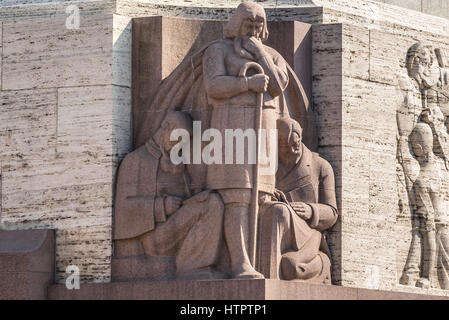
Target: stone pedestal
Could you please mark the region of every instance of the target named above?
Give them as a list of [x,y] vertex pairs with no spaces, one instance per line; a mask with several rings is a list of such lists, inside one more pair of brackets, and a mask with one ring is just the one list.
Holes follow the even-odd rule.
[[232,280],[198,281],[138,282],[117,282],[101,284],[82,284],[79,290],[69,290],[63,285],[50,285],[48,299],[53,300],[99,299],[112,300],[126,299],[147,300],[381,300],[411,300],[434,299],[449,299],[448,297],[443,297],[428,295],[385,291],[353,288],[325,285],[310,284],[301,282],[263,279],[261,280]]
[[54,283],[55,255],[55,235],[53,230],[34,230],[12,231],[0,230],[0,299],[46,299],[47,295],[47,286]]

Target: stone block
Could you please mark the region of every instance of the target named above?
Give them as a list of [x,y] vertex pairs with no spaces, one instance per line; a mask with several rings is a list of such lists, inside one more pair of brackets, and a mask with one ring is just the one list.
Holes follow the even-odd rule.
[[62,88],[58,89],[58,138],[57,147],[58,157],[67,159],[75,157],[82,158],[102,159],[108,161],[112,154],[112,144],[114,109],[111,86],[95,86],[88,87]]
[[55,281],[58,283],[65,283],[65,280],[68,275],[65,271],[68,265],[74,265],[78,267],[80,271],[80,280],[82,284],[87,283],[109,282],[111,278],[111,257],[112,253],[111,228],[112,213],[110,208],[97,211],[98,216],[91,219],[90,223],[85,219],[81,221],[81,225],[77,223],[76,218],[67,222],[65,228],[57,229],[57,239],[56,243],[57,247],[56,256],[56,277]]
[[50,18],[61,17],[65,19],[70,15],[66,11],[68,6],[71,4],[76,6],[79,10],[81,16],[89,16],[101,14],[111,14],[115,12],[116,0],[98,0],[94,1],[90,0],[70,1],[60,0],[56,1],[38,0],[4,0],[0,6],[0,21],[32,20],[38,18]]
[[304,282],[260,279],[262,280],[255,280],[176,281],[140,282],[117,282],[101,284],[82,284],[79,290],[68,290],[62,285],[54,285],[49,287],[49,299],[54,300],[106,299],[111,300],[131,299],[146,300],[176,300],[180,299],[197,300],[369,300],[396,300],[401,299],[412,300],[425,298],[430,299],[449,299],[449,297],[411,293],[394,292],[325,285],[309,284]]
[[47,286],[53,283],[54,279],[55,257],[55,238],[53,230],[0,230],[0,286],[2,289],[0,292],[0,299],[47,299]]
[[26,166],[28,161],[42,159],[40,160],[51,159],[55,155],[57,119],[57,94],[55,89],[41,89],[37,90],[3,91],[0,92],[1,109],[0,116],[0,144],[2,147],[0,151],[0,157],[4,170],[18,162],[21,166]]
[[117,15],[113,15],[113,40],[112,57],[113,61],[112,64],[112,84],[120,86],[131,87],[132,57],[131,48],[132,50],[132,20],[128,17]]
[[413,10],[420,11],[422,10],[422,0],[382,0],[378,2],[383,2],[388,4],[400,6],[405,8]]
[[423,0],[422,3],[422,12],[427,14],[439,16],[444,18],[449,19],[449,4],[447,1],[441,0]]
[[[3,39],[2,34],[3,26],[3,22],[0,22],[0,52],[2,53],[3,51]],[[2,88],[2,63],[3,55],[4,54],[0,54],[0,91]]]
[[111,48],[112,40],[112,15],[99,15],[95,16],[83,16],[81,25],[79,29],[66,29],[66,17],[42,18],[26,21],[11,21],[3,22],[3,90],[62,87],[92,85],[110,84],[112,72],[111,66],[112,52]]
[[[42,146],[35,142],[30,150],[25,149],[23,160],[3,162],[2,179],[2,223],[11,228],[20,224],[21,227],[46,227],[51,226],[57,228],[57,248],[56,253],[57,279],[62,282],[66,276],[65,269],[70,264],[77,264],[80,268],[82,281],[106,281],[110,276],[112,203],[114,176],[120,158],[130,150],[130,135],[130,89],[113,85],[83,87],[61,88],[57,92],[53,89],[25,90],[18,91],[17,98],[14,91],[6,91],[2,93],[7,99],[10,112],[2,113],[9,120],[1,123],[15,130],[21,129],[27,134],[41,134],[53,144]],[[36,125],[31,120],[42,126],[37,133],[32,130]],[[3,136],[8,138],[8,128],[5,129]],[[44,93],[54,98],[46,100]],[[56,111],[53,101],[58,103]],[[44,127],[48,121],[52,126]],[[16,147],[21,144],[15,143],[12,147]]]

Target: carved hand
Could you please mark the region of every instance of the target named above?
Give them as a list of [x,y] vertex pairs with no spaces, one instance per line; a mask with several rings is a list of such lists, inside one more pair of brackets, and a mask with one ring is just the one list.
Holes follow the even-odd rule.
[[258,38],[252,37],[246,38],[245,36],[242,43],[242,47],[254,55],[257,60],[266,55],[266,53],[262,43]]
[[248,86],[249,90],[259,93],[262,93],[267,91],[269,81],[269,77],[266,75],[261,74],[257,74],[252,76],[248,77]]
[[300,202],[292,202],[291,205],[293,209],[298,216],[304,220],[309,220],[312,216],[312,208],[308,205],[306,203]]
[[285,195],[281,190],[275,189],[274,191],[274,195],[277,200],[285,203],[289,203]]
[[175,212],[180,208],[182,203],[182,199],[178,197],[172,196],[167,196],[165,199],[164,205],[165,207],[166,215],[169,216]]

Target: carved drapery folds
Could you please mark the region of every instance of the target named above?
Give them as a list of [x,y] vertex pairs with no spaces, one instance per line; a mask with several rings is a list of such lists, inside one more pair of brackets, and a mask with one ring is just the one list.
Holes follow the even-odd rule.
[[443,51],[428,44],[417,43],[409,48],[406,61],[407,75],[399,78],[399,86],[403,94],[403,103],[397,108],[397,123],[398,127],[397,146],[399,214],[403,216],[409,215],[411,223],[411,241],[407,259],[400,280],[400,284],[415,286],[423,288],[436,287],[449,290],[449,253],[449,214],[447,204],[448,191],[449,154],[449,70]]
[[[243,279],[270,278],[330,283],[330,255],[323,232],[335,224],[338,214],[335,196],[334,173],[329,163],[312,151],[316,149],[315,123],[302,86],[295,73],[279,52],[263,43],[268,37],[267,22],[263,7],[253,2],[243,2],[237,9],[224,30],[224,38],[207,43],[199,50],[191,54],[161,83],[147,107],[137,140],[138,148],[126,156],[119,169],[115,204],[114,233],[115,249],[112,268],[112,280],[211,279],[236,278]],[[254,141],[262,156],[276,157],[269,167],[279,160],[281,176],[277,176],[275,169],[268,173],[264,164],[250,162],[251,138],[244,136],[244,163],[239,162],[238,132],[250,135],[254,132]],[[171,156],[178,143],[171,141],[171,133],[176,129],[183,129],[187,134],[182,141],[190,145],[186,148],[192,156],[187,162],[174,163]],[[230,164],[227,159],[229,130],[232,135]],[[272,133],[280,124],[284,127],[283,131],[272,139]],[[205,161],[205,150],[213,151],[213,155]],[[284,151],[278,153],[276,147],[278,140]]]

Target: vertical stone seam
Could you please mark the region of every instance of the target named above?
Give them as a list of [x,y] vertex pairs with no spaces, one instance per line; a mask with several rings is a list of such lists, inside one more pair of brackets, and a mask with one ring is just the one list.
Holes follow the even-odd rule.
[[2,206],[3,202],[2,193],[2,182],[3,178],[2,167],[2,162],[0,162],[0,228],[1,230],[2,222]]
[[[340,23],[340,37],[339,41],[340,57],[339,61],[341,70],[341,85],[339,89],[340,100],[340,104],[338,107],[340,110],[341,118],[340,141],[340,159],[344,160],[344,154],[345,150],[342,144],[344,133],[345,128],[343,125],[346,121],[342,118],[345,117],[345,112],[343,112],[344,104],[344,96],[343,94],[345,77],[344,76],[343,64],[345,58],[343,54],[343,47],[344,29],[347,24]],[[336,283],[342,285],[345,280],[343,272],[344,268],[343,261],[344,263],[342,250],[343,244],[342,245],[343,235],[343,209],[340,213],[340,230],[337,242],[340,247],[340,256],[336,258],[335,254],[331,252],[332,263],[331,264],[331,279],[332,283]],[[343,173],[344,168],[343,163],[341,163],[340,176],[340,182],[341,184],[339,193],[336,192],[336,197],[340,196],[340,206],[343,207],[343,202],[342,191],[344,183],[343,184],[344,171]],[[336,273],[335,268],[338,268]]]
[[[4,31],[3,26],[3,22],[0,22],[1,37],[0,40],[1,47],[0,58],[0,91],[2,91],[3,87],[3,47],[4,49],[3,39]],[[2,193],[2,182],[3,178],[2,167],[2,162],[0,162],[0,227],[2,223],[2,206],[3,202]]]
[[369,29],[368,32],[369,37],[368,44],[368,80],[370,83],[371,79],[371,29]]
[[4,44],[3,39],[4,35],[3,22],[0,22],[1,37],[0,40],[1,47],[0,60],[0,92],[3,88],[3,52]]
[[56,88],[56,96],[55,115],[55,159],[57,159],[58,153],[58,130],[59,120],[58,116],[59,104],[59,92],[60,88]]

